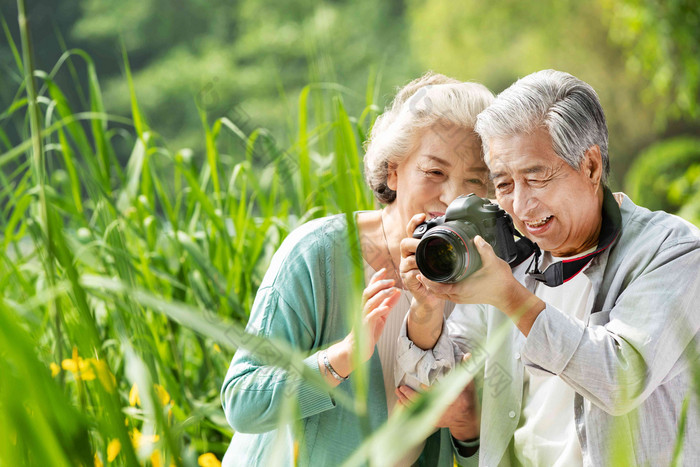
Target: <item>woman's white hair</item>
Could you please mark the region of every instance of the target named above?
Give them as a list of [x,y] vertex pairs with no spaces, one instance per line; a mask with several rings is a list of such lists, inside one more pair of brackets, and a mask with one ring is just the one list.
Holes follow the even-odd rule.
[[396,192],[387,186],[388,173],[390,165],[398,165],[409,155],[417,143],[415,136],[419,130],[437,124],[449,127],[451,132],[458,131],[472,132],[475,124],[477,115],[493,101],[494,96],[486,87],[478,83],[462,82],[437,73],[429,72],[423,76],[409,83],[400,90],[389,107],[376,120],[365,146],[366,151],[364,161],[366,181],[379,202],[386,204],[392,203],[396,197]]
[[484,153],[488,155],[488,143],[490,138],[511,136],[519,134],[529,134],[543,127],[547,128],[552,140],[553,149],[558,156],[576,170],[580,170],[586,151],[594,145],[598,145],[602,157],[603,167],[602,184],[606,183],[609,172],[608,135],[605,116],[597,95],[590,85],[567,73],[554,70],[543,70],[521,78],[500,94],[489,108],[478,116],[475,130],[481,137]]

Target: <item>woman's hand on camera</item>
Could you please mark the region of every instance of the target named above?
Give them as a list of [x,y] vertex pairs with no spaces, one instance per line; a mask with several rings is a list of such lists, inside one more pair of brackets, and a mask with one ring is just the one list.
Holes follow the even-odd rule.
[[401,257],[400,272],[405,287],[412,293],[413,297],[407,320],[407,336],[415,345],[424,350],[432,348],[436,343],[442,331],[445,302],[443,298],[433,294],[419,278],[421,277],[416,261],[415,253],[420,240],[412,238],[413,232],[418,225],[425,221],[426,214],[418,214],[413,217],[407,227],[407,237],[401,241]]
[[[386,269],[384,268],[375,273],[362,294],[364,339],[363,347],[359,349],[361,361],[365,362],[370,358],[385,326],[388,315],[401,297],[401,291],[396,287],[394,279],[386,279]],[[352,354],[355,348],[359,344],[356,330],[352,330],[342,341],[328,347],[327,354],[332,367],[341,376],[348,376],[353,370]],[[319,362],[319,368],[323,371],[323,362]],[[333,383],[333,379],[326,376],[326,380]]]
[[424,307],[438,309],[442,312],[444,300],[432,294],[430,291],[418,278],[420,271],[417,266],[415,253],[420,240],[412,237],[413,233],[417,226],[426,221],[426,215],[422,213],[413,216],[406,228],[407,237],[400,242],[401,260],[399,268],[401,277],[405,288],[410,291],[417,305]]

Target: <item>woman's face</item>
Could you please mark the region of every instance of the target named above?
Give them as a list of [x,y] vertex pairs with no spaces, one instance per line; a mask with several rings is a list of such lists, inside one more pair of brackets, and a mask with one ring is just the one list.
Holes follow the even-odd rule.
[[400,215],[403,229],[413,216],[420,213],[425,213],[428,219],[444,215],[448,204],[460,195],[474,193],[482,197],[487,196],[489,180],[487,167],[481,157],[481,144],[477,135],[472,131],[450,125],[437,124],[418,131],[413,150],[399,165],[389,167],[388,187],[396,191],[396,199],[392,204]]

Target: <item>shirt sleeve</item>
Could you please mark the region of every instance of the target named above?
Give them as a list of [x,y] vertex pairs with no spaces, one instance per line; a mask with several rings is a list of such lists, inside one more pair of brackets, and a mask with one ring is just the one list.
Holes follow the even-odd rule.
[[698,271],[700,252],[696,242],[680,243],[656,252],[647,266],[625,286],[611,309],[592,313],[589,325],[550,305],[537,317],[523,346],[521,354],[526,365],[558,375],[584,397],[612,415],[622,415],[636,408],[661,384],[675,375],[672,371],[690,346],[697,346],[700,315],[697,311],[697,305],[700,301],[700,275]]
[[480,441],[479,439],[467,441],[460,441],[451,436],[452,445],[456,463],[461,466],[478,466],[478,454],[480,447]]
[[420,388],[421,384],[429,386],[446,374],[461,360],[464,354],[470,350],[471,343],[478,341],[477,336],[485,336],[481,306],[473,305],[457,305],[447,319],[443,321],[442,332],[435,345],[432,349],[424,350],[415,345],[407,336],[407,315],[402,325],[397,342],[397,363],[395,367],[395,379],[398,385],[407,385],[415,389]]
[[[228,421],[235,431],[247,433],[259,433],[272,430],[278,426],[281,410],[286,402],[293,399],[298,405],[299,418],[306,418],[336,407],[327,387],[321,388],[301,377],[298,372],[263,363],[256,356],[265,355],[265,362],[275,361],[275,354],[283,351],[274,346],[274,342],[282,341],[303,353],[312,353],[300,363],[320,375],[316,350],[319,346],[321,327],[327,340],[334,340],[342,329],[331,328],[331,312],[333,307],[328,290],[332,281],[344,281],[337,273],[336,262],[330,256],[328,242],[321,230],[323,225],[310,223],[289,235],[273,258],[255,298],[246,331],[264,338],[265,346],[249,350],[240,348],[233,357],[221,391],[222,405]],[[337,239],[340,244],[345,237],[337,234]]]
[[[229,368],[222,390],[222,403],[227,420],[236,431],[247,433],[259,433],[272,430],[278,426],[281,409],[285,401],[291,397],[297,400],[300,418],[305,418],[333,408],[335,404],[328,392],[281,368],[261,364],[250,351],[241,349],[236,352]],[[288,341],[298,348],[311,350],[313,343],[313,337],[308,330],[313,328],[302,319],[297,312],[288,305],[274,288],[267,288],[258,291],[248,330],[257,331],[257,335]],[[319,374],[316,351],[304,360],[303,364]],[[272,345],[264,351],[268,357],[277,350]]]

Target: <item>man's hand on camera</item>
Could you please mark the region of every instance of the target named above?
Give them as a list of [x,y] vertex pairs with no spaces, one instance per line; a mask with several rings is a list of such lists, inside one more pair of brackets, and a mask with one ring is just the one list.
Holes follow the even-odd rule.
[[482,237],[476,236],[473,240],[481,258],[482,267],[464,280],[451,284],[432,282],[419,274],[417,278],[426,288],[429,292],[438,297],[458,303],[467,304],[489,304],[499,309],[513,320],[526,337],[537,316],[545,307],[544,303],[515,279],[508,264],[496,255],[491,245],[486,242]]

